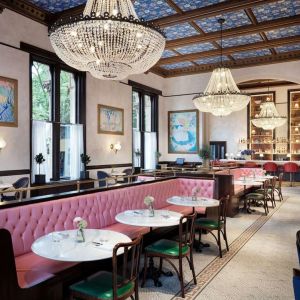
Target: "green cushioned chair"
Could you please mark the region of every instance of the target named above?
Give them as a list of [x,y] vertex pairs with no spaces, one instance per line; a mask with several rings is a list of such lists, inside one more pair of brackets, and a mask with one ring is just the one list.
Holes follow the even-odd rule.
[[[201,243],[201,239],[202,231],[207,231],[207,232],[212,234],[216,241],[218,245],[220,258],[222,258],[221,236],[221,233],[225,242],[227,251],[229,251],[228,240],[227,242],[226,223],[226,211],[227,203],[229,199],[229,196],[220,199],[220,201],[218,209],[218,219],[216,220],[204,218],[200,218],[195,221],[195,230],[198,231],[199,235],[198,246],[198,250],[200,249]],[[217,237],[213,232],[213,231],[217,231]]]
[[[93,300],[97,299],[104,300],[124,300],[129,297],[132,299],[138,300],[138,275],[141,241],[142,237],[141,236],[132,242],[128,243],[121,243],[116,245],[113,250],[112,263],[112,272],[100,272],[90,277],[83,281],[77,283],[70,286],[71,294],[71,299],[82,299]],[[117,253],[124,253],[122,263],[117,261]]]
[[245,197],[245,205],[248,212],[251,213],[250,205],[253,203],[258,204],[258,202],[262,202],[265,210],[265,214],[267,215],[269,211],[267,201],[270,200],[271,200],[269,192],[270,180],[266,180],[263,184],[263,189],[259,189],[252,193],[248,193]]
[[[153,257],[157,257],[160,259],[160,263],[158,271],[160,275],[162,271],[163,260],[166,260],[173,267],[177,274],[180,282],[181,288],[181,295],[184,299],[185,292],[184,291],[184,287],[183,258],[186,257],[193,276],[194,284],[197,284],[193,261],[193,254],[192,250],[194,238],[194,225],[196,214],[196,212],[192,213],[194,214],[182,216],[180,220],[179,227],[179,241],[168,240],[164,239],[158,241],[150,245],[145,248],[144,265],[144,270],[148,269],[147,268],[148,258],[150,258],[150,264]],[[172,261],[172,259],[179,259],[179,271],[176,267]],[[142,284],[142,288],[144,286],[146,279],[146,272],[144,272]]]

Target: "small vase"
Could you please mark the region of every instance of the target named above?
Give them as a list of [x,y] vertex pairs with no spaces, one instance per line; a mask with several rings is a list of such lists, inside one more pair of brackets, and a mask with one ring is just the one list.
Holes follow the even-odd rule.
[[152,204],[150,204],[148,209],[149,211],[149,217],[154,217],[154,209]]
[[80,243],[85,242],[85,239],[84,230],[81,228],[77,230],[76,237],[76,241]]

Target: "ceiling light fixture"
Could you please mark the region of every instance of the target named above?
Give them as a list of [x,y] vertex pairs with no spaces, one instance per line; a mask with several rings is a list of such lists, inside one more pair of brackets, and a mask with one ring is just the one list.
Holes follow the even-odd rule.
[[194,104],[199,111],[203,112],[207,112],[211,113],[216,116],[225,116],[235,111],[239,111],[247,106],[250,100],[250,96],[241,93],[236,84],[232,76],[230,69],[223,66],[223,24],[225,21],[225,19],[221,18],[217,21],[220,25],[221,31],[221,50],[220,67],[213,70],[211,77],[207,86],[204,92],[196,96],[193,100]]
[[49,29],[49,34],[51,43],[57,55],[67,64],[81,71],[89,71],[95,78],[106,79],[120,80],[125,78],[129,75],[143,73],[150,69],[160,58],[165,47],[165,37],[163,32],[156,26],[152,23],[139,19],[135,11],[131,0],[88,0],[84,10],[83,14],[73,16],[56,21]]

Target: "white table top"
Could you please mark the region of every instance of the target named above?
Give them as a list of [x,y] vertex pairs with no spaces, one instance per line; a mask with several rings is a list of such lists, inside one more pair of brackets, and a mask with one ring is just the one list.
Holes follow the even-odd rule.
[[[77,262],[100,260],[112,257],[114,246],[119,243],[124,243],[131,242],[131,239],[127,236],[121,233],[107,230],[91,229],[84,229],[85,242],[76,242],[76,236],[77,230],[70,230],[53,232],[39,238],[32,244],[31,248],[34,253],[38,255],[46,258],[60,261]],[[121,254],[121,252],[117,254]]]
[[262,184],[262,182],[256,181],[255,182],[252,178],[251,180],[234,180],[234,185],[238,185],[251,186],[261,186]]
[[13,185],[8,183],[0,183],[0,189],[5,189],[14,187],[13,186]]
[[124,212],[118,214],[115,218],[119,223],[136,226],[155,227],[165,227],[177,225],[179,224],[182,214],[176,212],[165,210],[155,210],[153,218],[148,215],[148,209],[141,210],[128,210]]
[[167,199],[167,202],[171,204],[183,206],[194,207],[218,207],[219,205],[219,200],[214,199],[210,198],[202,197],[197,197],[196,200],[192,200],[192,197],[190,196],[174,196],[172,197]]

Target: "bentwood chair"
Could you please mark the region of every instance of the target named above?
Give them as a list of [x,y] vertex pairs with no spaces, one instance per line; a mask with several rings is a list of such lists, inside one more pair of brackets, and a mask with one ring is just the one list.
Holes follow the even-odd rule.
[[266,180],[263,184],[263,189],[259,190],[254,191],[256,192],[249,193],[245,196],[248,204],[248,207],[250,207],[251,202],[253,202],[257,205],[260,201],[261,203],[262,201],[265,212],[266,216],[267,215],[269,211],[268,206],[268,200],[272,201],[271,200],[271,198],[269,198],[269,192],[270,184],[270,180]]
[[[131,168],[126,168],[128,169],[124,169],[123,172],[123,173],[127,174],[124,176],[129,176],[133,174],[133,169]],[[128,183],[132,181],[132,178],[127,177],[123,179],[124,184],[125,183]]]
[[280,201],[283,201],[282,188],[283,173],[280,173],[278,177],[278,184],[277,182],[275,188],[274,193],[277,193]]
[[[25,199],[27,194],[27,191],[16,191],[14,195],[3,195],[4,192],[5,194],[5,188],[0,195],[1,201],[8,201]],[[27,188],[29,184],[29,178],[27,177],[22,177],[12,184],[14,189]]]
[[[227,242],[226,221],[226,214],[227,204],[229,197],[229,196],[220,199],[219,203],[218,212],[218,218],[217,220],[205,218],[200,218],[195,221],[195,231],[198,231],[199,235],[199,244],[198,244],[200,248],[201,241],[201,237],[202,231],[207,231],[207,232],[212,234],[216,241],[219,248],[219,254],[221,259],[222,257],[221,235],[221,233],[225,242],[227,251],[229,251],[228,240]],[[217,231],[217,235],[214,234],[214,231]]]
[[[144,270],[148,269],[147,268],[148,258],[158,257],[160,259],[159,270],[159,274],[163,273],[162,272],[163,260],[166,260],[174,269],[179,279],[181,288],[181,295],[184,299],[185,294],[184,287],[183,258],[186,258],[189,264],[189,266],[192,272],[194,284],[197,284],[196,278],[193,260],[193,252],[192,250],[194,238],[194,224],[196,215],[195,211],[192,215],[185,215],[180,218],[179,229],[179,241],[168,240],[166,239],[162,239],[150,245],[145,248],[144,261]],[[179,271],[171,260],[174,259],[179,259]],[[144,286],[146,279],[146,271],[144,271],[142,283],[142,287]]]
[[[275,196],[275,192],[276,184],[277,180],[275,176],[269,180],[269,186],[267,190],[267,197],[269,201],[270,199],[272,206],[272,208],[276,207]],[[258,189],[254,192],[259,193],[264,193],[264,189]]]
[[110,177],[111,176],[107,173],[103,171],[97,171],[97,179],[99,179],[99,187],[107,187],[109,185],[107,180],[104,180]]
[[[120,243],[115,246],[113,250],[112,265],[112,272],[102,271],[90,277],[85,280],[70,286],[71,292],[71,299],[83,299],[92,300],[96,299],[103,300],[123,300],[129,298],[136,300],[139,300],[138,289],[138,273],[140,257],[142,235],[140,236],[132,242],[126,243]],[[121,261],[118,261],[117,253],[121,252],[124,253]]]
[[295,300],[300,300],[300,270],[298,269],[293,269],[293,284]]

